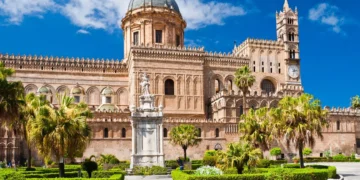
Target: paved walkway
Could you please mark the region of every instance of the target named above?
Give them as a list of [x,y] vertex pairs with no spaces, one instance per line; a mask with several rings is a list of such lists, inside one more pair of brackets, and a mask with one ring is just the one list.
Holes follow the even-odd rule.
[[310,163],[313,164],[326,165],[331,166],[335,166],[337,169],[337,174],[343,175],[345,179],[346,180],[360,180],[360,163]]

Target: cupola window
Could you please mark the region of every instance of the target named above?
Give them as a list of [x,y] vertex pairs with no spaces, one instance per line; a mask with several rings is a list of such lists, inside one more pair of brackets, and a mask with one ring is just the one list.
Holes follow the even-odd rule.
[[111,104],[111,97],[106,97],[106,99],[105,103],[110,104]]
[[156,36],[156,43],[162,43],[162,39],[163,31],[161,30],[156,30],[156,34],[155,32]]
[[80,96],[74,96],[74,101],[75,103],[79,103],[80,101]]
[[133,35],[133,45],[137,46],[138,44],[139,46],[139,32],[137,31],[138,32],[134,32]]
[[180,36],[178,35],[176,35],[176,45],[177,47],[180,46]]

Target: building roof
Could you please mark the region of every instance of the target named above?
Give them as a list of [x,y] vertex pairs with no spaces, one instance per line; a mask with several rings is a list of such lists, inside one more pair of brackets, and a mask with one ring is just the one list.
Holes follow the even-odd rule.
[[131,0],[129,4],[129,8],[128,9],[129,11],[135,9],[142,7],[167,7],[173,10],[181,15],[180,10],[175,0]]

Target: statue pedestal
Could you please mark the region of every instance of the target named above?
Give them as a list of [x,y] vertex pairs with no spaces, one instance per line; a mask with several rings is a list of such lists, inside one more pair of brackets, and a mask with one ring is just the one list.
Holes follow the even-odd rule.
[[164,167],[163,138],[163,124],[162,120],[163,116],[162,110],[164,109],[160,106],[159,108],[154,107],[154,96],[148,93],[144,93],[144,95],[140,96],[140,105],[139,109],[134,106],[131,107],[131,112],[132,136],[132,149],[130,170],[137,166],[159,166]]

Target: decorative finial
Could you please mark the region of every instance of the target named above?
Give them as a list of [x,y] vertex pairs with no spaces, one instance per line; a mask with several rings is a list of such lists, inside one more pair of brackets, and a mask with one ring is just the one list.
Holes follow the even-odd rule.
[[285,0],[284,5],[283,9],[284,7],[284,11],[286,11],[290,9],[290,7],[288,1],[289,0]]

